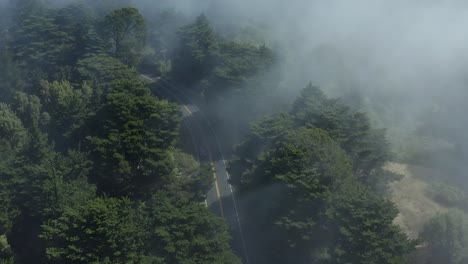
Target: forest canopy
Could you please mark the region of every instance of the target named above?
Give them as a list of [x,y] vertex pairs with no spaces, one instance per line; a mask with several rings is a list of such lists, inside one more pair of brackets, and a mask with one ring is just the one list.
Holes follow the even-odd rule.
[[[425,113],[417,124],[423,136],[403,147],[393,145],[395,127],[385,129],[378,115],[394,106],[394,99],[362,93],[358,81],[346,82],[339,78],[329,85],[317,86],[316,75],[308,76],[310,83],[296,77],[306,71],[303,67],[340,71],[347,67],[332,44],[323,44],[312,54],[303,54],[303,61],[292,55],[305,39],[290,39],[287,53],[272,32],[281,31],[248,19],[214,16],[213,11],[188,13],[170,7],[182,5],[170,1],[90,0],[47,1],[37,0],[0,1],[0,264],[23,263],[179,263],[183,264],[228,263],[318,263],[322,264],[377,263],[465,263],[468,257],[466,193],[445,183],[434,183],[427,193],[450,209],[435,215],[419,227],[419,237],[411,237],[398,221],[401,213],[391,198],[391,183],[404,177],[385,169],[389,162],[410,162],[427,166],[435,156],[448,154],[454,168],[463,163],[464,147],[452,144],[466,136],[446,130],[455,125],[449,120],[450,108]],[[336,97],[332,87],[337,84],[345,91],[342,97]],[[442,117],[432,121],[430,113],[436,113]],[[426,255],[420,259],[415,252]]]

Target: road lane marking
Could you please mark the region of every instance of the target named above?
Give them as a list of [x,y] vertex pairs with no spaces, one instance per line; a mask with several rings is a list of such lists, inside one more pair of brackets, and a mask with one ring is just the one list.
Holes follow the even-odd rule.
[[148,80],[153,83],[156,81],[151,78],[144,75],[141,75],[142,77]]
[[220,191],[218,183],[216,174],[216,170],[215,170],[213,162],[211,162],[212,169],[213,175],[214,181],[215,179],[215,187],[218,200],[222,217],[223,219],[224,217],[224,213],[221,198]]
[[193,114],[192,113],[189,108],[185,105],[182,106],[188,111],[189,115]]
[[[231,196],[233,201],[234,209],[236,214],[237,222],[242,242],[243,249],[245,257],[246,264],[249,264],[249,257],[243,232],[238,210],[237,208],[235,196],[231,186]],[[222,159],[225,171],[226,169],[226,165],[220,143],[219,139],[214,129],[210,123],[209,119],[205,116],[201,110],[199,110],[206,123],[210,129],[214,136],[214,138],[216,142],[218,150],[222,158]],[[166,83],[172,87],[177,91],[184,97],[186,98],[188,102],[191,102],[191,99],[187,97],[184,93],[173,84],[165,79],[158,76],[158,80],[161,80]],[[210,155],[210,160],[212,164],[211,154],[210,152],[207,153]],[[226,177],[230,177],[228,173]]]

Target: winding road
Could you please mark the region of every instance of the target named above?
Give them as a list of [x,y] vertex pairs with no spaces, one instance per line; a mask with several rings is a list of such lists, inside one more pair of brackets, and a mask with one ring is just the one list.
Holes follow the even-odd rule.
[[200,109],[192,101],[184,92],[166,80],[161,78],[142,74],[141,76],[144,81],[151,85],[155,92],[161,97],[178,103],[183,116],[183,128],[187,131],[190,136],[194,157],[200,162],[211,164],[213,176],[213,185],[207,194],[205,203],[215,214],[224,219],[230,228],[232,240],[232,247],[237,254],[242,257],[244,263],[249,263],[247,250],[242,229],[241,219],[238,210],[234,193],[232,187],[229,183],[229,175],[226,169],[225,159],[220,144],[219,139],[209,120]]

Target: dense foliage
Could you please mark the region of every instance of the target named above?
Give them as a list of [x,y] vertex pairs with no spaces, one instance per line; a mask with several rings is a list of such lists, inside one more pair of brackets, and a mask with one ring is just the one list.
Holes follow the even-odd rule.
[[242,191],[240,196],[247,200],[243,206],[248,213],[247,226],[252,247],[261,252],[255,258],[256,263],[317,263],[405,263],[404,255],[412,250],[414,244],[392,221],[399,213],[393,204],[376,193],[376,188],[389,179],[382,166],[388,156],[387,144],[383,133],[370,127],[367,117],[362,113],[354,113],[336,100],[327,98],[318,88],[309,85],[295,102],[290,113],[285,113],[264,119],[253,125],[251,133],[245,142],[236,148],[237,158],[230,163],[231,181]]
[[[233,124],[241,130],[262,113],[251,111],[259,98],[267,98],[277,85],[277,54],[263,42],[218,32],[205,14],[191,20],[171,10],[137,10],[128,0],[110,1],[71,0],[66,1],[13,0],[0,7],[0,158],[0,263],[241,263],[240,259],[234,252],[227,224],[208,209],[204,202],[213,180],[212,167],[195,160],[185,145],[189,136],[179,133],[184,120],[177,104],[156,96],[156,86],[198,101],[201,110],[214,110],[207,114],[217,122],[210,129],[223,134],[223,122]],[[354,111],[339,100],[327,97],[319,88],[308,85],[287,112],[271,115],[255,122],[245,140],[237,147],[229,168],[241,215],[241,223],[230,230],[243,226],[250,263],[405,263],[405,255],[416,246],[393,222],[398,213],[396,207],[380,193],[395,176],[381,168],[391,157],[384,130],[372,127],[367,114]],[[423,234],[431,247],[437,246],[432,235],[453,236],[448,227],[451,219],[438,217],[428,225]],[[235,115],[221,118],[216,106],[235,105]],[[442,257],[450,263],[460,263],[465,256],[456,247],[452,255]],[[152,87],[141,80],[140,72],[158,75],[158,82]],[[219,145],[229,145],[231,139],[220,137]],[[455,242],[463,247],[466,240],[457,238]]]
[[451,264],[466,263],[468,260],[468,216],[460,210],[452,210],[445,213],[438,214],[430,219],[429,220],[421,231],[421,237],[427,244],[427,263],[444,263]]
[[0,263],[239,263],[239,259],[230,249],[230,236],[224,222],[209,211],[203,202],[213,179],[209,168],[196,162],[191,156],[179,150],[179,130],[181,115],[177,105],[156,97],[135,71],[143,55],[147,29],[145,20],[138,10],[114,1],[80,1],[55,8],[34,0],[18,0],[1,10],[6,19],[1,23],[0,72],[0,157]]

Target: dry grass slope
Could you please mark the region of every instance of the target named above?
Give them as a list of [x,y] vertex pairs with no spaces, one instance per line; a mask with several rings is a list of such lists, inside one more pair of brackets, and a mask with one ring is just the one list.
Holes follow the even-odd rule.
[[391,183],[390,187],[392,194],[392,200],[397,206],[400,212],[395,221],[410,237],[415,238],[417,237],[419,232],[426,221],[438,212],[444,212],[448,210],[448,208],[434,201],[429,197],[427,195],[427,191],[430,186],[430,181],[437,178],[442,179],[439,173],[433,170],[421,167],[399,163],[388,163],[385,167],[385,169],[404,176],[401,180]]

